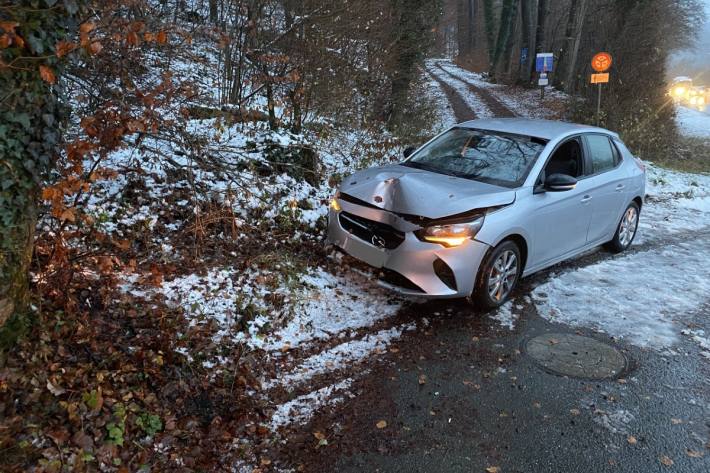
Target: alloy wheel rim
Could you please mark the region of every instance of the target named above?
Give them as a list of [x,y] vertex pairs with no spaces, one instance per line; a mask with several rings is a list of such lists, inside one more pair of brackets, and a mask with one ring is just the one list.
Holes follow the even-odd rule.
[[622,246],[624,247],[628,246],[631,242],[635,234],[636,230],[636,226],[638,215],[637,210],[633,207],[629,207],[625,213],[620,225],[619,236],[619,240]]
[[500,301],[504,299],[511,291],[517,277],[518,269],[517,256],[512,250],[506,250],[501,253],[495,261],[489,272],[488,283],[488,291],[489,295],[493,300]]

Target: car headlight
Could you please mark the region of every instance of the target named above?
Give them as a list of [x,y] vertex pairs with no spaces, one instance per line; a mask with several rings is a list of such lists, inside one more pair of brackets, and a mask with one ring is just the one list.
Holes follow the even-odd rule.
[[336,193],[330,201],[329,205],[331,209],[332,209],[337,212],[340,212],[342,209],[338,201],[339,196],[340,198],[340,193],[338,190]]
[[416,236],[420,239],[424,241],[440,244],[448,248],[462,245],[466,240],[474,238],[483,225],[484,217],[482,216],[469,222],[453,223],[444,224],[429,226],[415,232]]

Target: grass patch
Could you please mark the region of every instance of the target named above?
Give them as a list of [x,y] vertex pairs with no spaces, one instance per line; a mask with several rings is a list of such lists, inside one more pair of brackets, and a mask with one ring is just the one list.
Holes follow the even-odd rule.
[[680,171],[698,173],[710,173],[710,139],[706,138],[690,137],[682,137],[678,139],[678,143],[674,154],[669,154],[667,157],[663,156],[650,159],[653,163],[668,168]]

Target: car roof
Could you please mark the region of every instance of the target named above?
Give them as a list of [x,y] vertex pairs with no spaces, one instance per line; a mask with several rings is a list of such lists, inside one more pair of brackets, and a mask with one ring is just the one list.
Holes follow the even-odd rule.
[[465,122],[457,125],[461,127],[494,131],[517,134],[550,140],[577,133],[588,132],[602,133],[617,137],[617,134],[608,130],[602,128],[586,125],[557,121],[536,119],[516,118],[493,118],[491,119],[478,119]]

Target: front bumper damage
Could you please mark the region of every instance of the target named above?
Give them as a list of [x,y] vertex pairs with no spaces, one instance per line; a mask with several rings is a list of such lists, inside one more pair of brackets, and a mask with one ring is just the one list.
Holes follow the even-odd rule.
[[329,209],[328,242],[349,255],[377,270],[380,285],[405,295],[432,298],[457,298],[470,296],[474,288],[477,272],[483,258],[490,247],[486,244],[475,240],[469,240],[457,247],[446,248],[441,245],[419,240],[413,232],[422,227],[392,212],[339,199],[341,210]]

